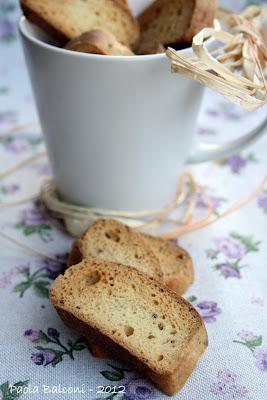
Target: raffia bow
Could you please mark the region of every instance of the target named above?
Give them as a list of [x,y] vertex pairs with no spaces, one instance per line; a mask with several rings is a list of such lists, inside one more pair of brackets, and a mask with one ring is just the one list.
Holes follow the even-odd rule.
[[194,37],[192,45],[194,55],[190,57],[183,55],[171,48],[167,48],[167,55],[171,60],[172,73],[180,73],[209,87],[224,96],[232,102],[241,106],[250,111],[254,110],[264,105],[267,101],[267,85],[265,77],[267,60],[267,52],[266,45],[263,38],[267,38],[265,22],[267,19],[267,7],[250,6],[242,14],[237,15],[224,11],[219,14],[223,27],[205,28]]

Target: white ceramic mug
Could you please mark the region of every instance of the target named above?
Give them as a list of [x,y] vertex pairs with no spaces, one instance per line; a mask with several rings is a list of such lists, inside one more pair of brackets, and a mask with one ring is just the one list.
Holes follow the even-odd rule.
[[[105,56],[72,52],[51,45],[45,34],[22,17],[19,26],[40,119],[42,129],[46,142],[56,184],[62,198],[74,204],[108,209],[134,211],[159,209],[173,200],[181,168],[187,162],[198,162],[224,156],[248,143],[262,132],[262,126],[240,139],[224,145],[205,145],[193,151],[196,123],[204,88],[194,81],[170,72],[170,62],[165,54],[138,56]],[[185,54],[192,54],[192,48],[181,50]]]

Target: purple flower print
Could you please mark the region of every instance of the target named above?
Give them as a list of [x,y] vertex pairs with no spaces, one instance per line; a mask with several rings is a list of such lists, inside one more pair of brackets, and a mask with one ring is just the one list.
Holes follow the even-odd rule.
[[238,335],[242,340],[246,341],[250,341],[254,339],[255,339],[256,336],[250,331],[242,330],[238,333]]
[[[32,269],[29,264],[19,266],[15,270],[23,276],[24,280],[19,282],[13,289],[13,291],[19,293],[20,297],[23,297],[26,291],[32,288],[37,296],[43,298],[49,298],[49,287],[51,283],[51,280],[53,280],[59,275],[63,273],[65,269],[67,261],[67,253],[54,255],[55,260],[46,259],[42,259],[38,265],[38,269]],[[30,225],[30,229],[32,228]]]
[[225,110],[207,109],[206,113],[207,113],[208,116],[213,117],[220,117],[226,119],[235,120],[240,118],[239,114],[236,113],[229,110]]
[[10,20],[6,18],[2,18],[4,19],[0,19],[0,40],[6,40],[11,39],[14,37],[15,33],[15,27],[14,23]]
[[246,248],[245,246],[240,240],[232,238],[216,238],[215,241],[216,245],[221,252],[228,258],[237,260],[242,258],[246,253]]
[[4,273],[0,276],[0,288],[5,288],[11,285],[12,283],[12,279],[15,275],[15,270],[13,269],[9,271]]
[[201,302],[196,303],[198,304],[194,304],[194,306],[201,316],[205,322],[209,323],[210,322],[215,322],[216,320],[216,316],[221,313],[221,309],[218,306],[216,302],[210,301],[203,301]]
[[264,212],[266,212],[267,214],[267,194],[263,194],[263,195],[259,197],[258,202],[258,206],[264,210]]
[[128,400],[147,400],[151,399],[152,400],[154,397],[154,392],[152,388],[147,386],[141,379],[132,379],[125,383],[125,390]]
[[251,299],[251,304],[257,305],[261,307],[264,307],[264,301],[263,299],[259,297],[254,297],[254,295]]
[[38,234],[43,241],[46,242],[53,240],[53,239],[49,232],[51,231],[52,227],[47,223],[46,218],[43,212],[37,208],[33,208],[28,210],[24,210],[21,214],[19,222],[16,223],[14,227],[22,231],[25,236],[29,236],[34,234]]
[[225,159],[223,163],[224,165],[228,165],[233,173],[238,174],[242,169],[246,167],[248,160],[237,154],[234,154]]
[[65,261],[67,264],[67,253],[63,253],[65,254],[59,254],[54,256],[54,258],[59,260],[59,262],[54,261],[46,259],[42,260],[41,264],[42,268],[45,268],[47,272],[49,280],[50,279],[54,279],[58,276],[63,273],[66,267],[66,264],[63,264],[62,261]]
[[4,184],[1,189],[4,194],[10,194],[8,195],[16,193],[19,189],[21,187],[17,184],[12,184],[13,183],[9,184]]
[[228,391],[228,387],[226,383],[221,381],[217,381],[219,382],[213,383],[210,387],[210,392],[216,395],[222,395],[227,393]]
[[229,383],[234,383],[236,378],[237,378],[237,375],[233,372],[227,369],[226,370],[222,370],[218,372],[217,376],[221,381]]
[[199,126],[197,130],[198,135],[203,136],[215,135],[216,134],[216,130],[212,128],[207,127],[203,127]]
[[32,353],[31,360],[37,365],[41,365],[45,367],[50,364],[54,367],[59,363],[63,361],[64,356],[70,357],[74,361],[74,352],[84,350],[86,347],[84,343],[84,339],[80,337],[75,340],[68,340],[67,344],[63,344],[60,338],[60,333],[54,328],[47,328],[47,335],[44,331],[40,330],[39,331],[30,329],[25,332],[24,336],[34,343],[45,343],[46,347],[39,345],[34,348],[39,351],[36,353]]
[[267,372],[267,347],[260,347],[254,350],[255,361],[255,364],[259,370],[264,371],[262,372]]
[[5,148],[10,152],[14,154],[20,154],[26,152],[29,148],[27,144],[23,142],[15,140],[5,144]]
[[257,159],[253,153],[251,153],[244,157],[239,154],[234,154],[229,157],[228,157],[223,160],[222,161],[221,165],[228,166],[234,174],[239,174],[239,172],[246,167],[247,164],[253,162],[257,162]]
[[232,396],[233,399],[239,399],[243,397],[243,398],[247,396],[248,392],[248,390],[245,386],[241,386],[241,385],[236,384],[232,386],[231,385],[230,389]]
[[[16,122],[16,113],[13,111],[7,111],[5,112],[0,112],[0,124],[7,124]],[[0,142],[6,145],[12,141],[12,137],[0,137],[1,141]]]
[[38,353],[33,353],[31,357],[31,360],[37,365],[42,365],[45,367],[52,363],[55,360],[56,356],[54,351],[49,349]]
[[198,193],[197,197],[196,206],[197,207],[201,209],[207,209],[208,207],[208,203],[215,209],[219,208],[222,202],[222,199],[218,197],[214,196],[203,191],[199,193]]
[[222,275],[226,278],[234,278],[241,279],[241,275],[240,271],[236,268],[234,268],[228,263],[223,263],[216,265],[216,267],[215,268],[220,271]]
[[17,269],[18,272],[22,274],[26,274],[27,275],[29,273],[30,269],[29,264],[24,264],[26,265],[20,265]]
[[47,260],[45,260],[44,259],[43,264],[46,268],[48,274],[48,278],[50,279],[54,279],[58,276],[64,272],[65,268],[66,267],[62,264]]
[[52,173],[50,165],[46,163],[47,164],[43,164],[38,167],[37,166],[37,171],[39,175],[44,176],[42,175],[46,176],[50,176]]
[[218,372],[217,377],[217,382],[212,383],[210,387],[210,392],[216,395],[216,396],[220,396],[227,395],[227,397],[234,399],[240,399],[246,397],[247,397],[248,391],[246,387],[239,384],[236,381],[238,377],[235,373],[229,370],[223,370]]
[[[254,240],[253,235],[242,235],[236,232],[231,232],[229,236],[225,237],[218,237],[214,239],[216,245],[216,249],[207,249],[206,252],[207,257],[212,260],[216,260],[222,256],[225,258],[221,260],[213,266],[214,270],[218,271],[226,278],[232,278],[241,279],[241,269],[247,266],[245,265],[241,265],[241,262],[246,255],[251,252],[259,252],[259,246],[261,242]],[[230,261],[230,259],[234,261]]]
[[58,338],[59,336],[59,332],[54,328],[48,328],[47,332],[48,334],[48,336],[53,337],[54,337]]
[[43,336],[42,331],[38,330],[34,330],[31,329],[27,330],[24,332],[25,339],[26,338],[33,342],[39,341],[42,337]]
[[218,253],[218,251],[213,249],[207,249],[206,251],[206,255],[207,257],[213,259],[214,257],[215,259]]
[[264,372],[267,372],[267,347],[263,347],[262,345],[263,339],[262,341],[262,336],[257,336],[252,333],[253,332],[243,330],[237,334],[243,340],[234,340],[233,342],[241,345],[245,347],[250,350],[253,355],[255,359],[255,364],[258,369]]
[[35,225],[44,224],[46,223],[46,219],[43,213],[38,209],[31,209],[27,210],[24,210],[21,215],[21,219],[24,224],[27,225]]

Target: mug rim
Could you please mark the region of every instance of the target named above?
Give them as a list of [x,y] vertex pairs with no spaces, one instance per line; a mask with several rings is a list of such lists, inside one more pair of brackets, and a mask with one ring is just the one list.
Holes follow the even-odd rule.
[[[34,25],[23,15],[19,18],[18,25],[18,29],[21,35],[25,38],[33,43],[38,46],[53,52],[65,55],[69,54],[70,55],[77,58],[100,60],[121,61],[129,61],[136,62],[137,60],[144,61],[158,60],[166,57],[166,53],[143,55],[121,56],[105,55],[86,53],[78,52],[62,48],[45,42],[37,38],[27,29],[27,25]],[[179,53],[193,53],[192,46],[184,49],[178,50]]]

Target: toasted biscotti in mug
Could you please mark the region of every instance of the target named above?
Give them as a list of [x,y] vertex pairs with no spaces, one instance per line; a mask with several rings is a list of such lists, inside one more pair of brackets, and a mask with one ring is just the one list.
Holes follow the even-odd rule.
[[95,29],[88,32],[86,32],[68,42],[64,48],[73,51],[87,53],[105,55],[126,56],[130,56],[134,55],[130,48],[120,43],[113,34],[105,30],[101,29]]
[[116,36],[117,40],[123,44],[130,47],[135,44],[139,36],[139,27],[137,22],[131,13],[126,1],[122,0],[64,0],[64,5],[62,0],[20,0],[22,9],[26,17],[54,37],[63,43],[93,29],[104,29],[109,31]]
[[156,0],[138,16],[138,20],[140,27],[140,38],[138,48],[138,53],[142,54],[143,50],[152,46],[156,42],[165,45],[174,45],[191,46],[192,40],[195,35],[204,28],[213,26],[215,16],[217,9],[217,0]]

